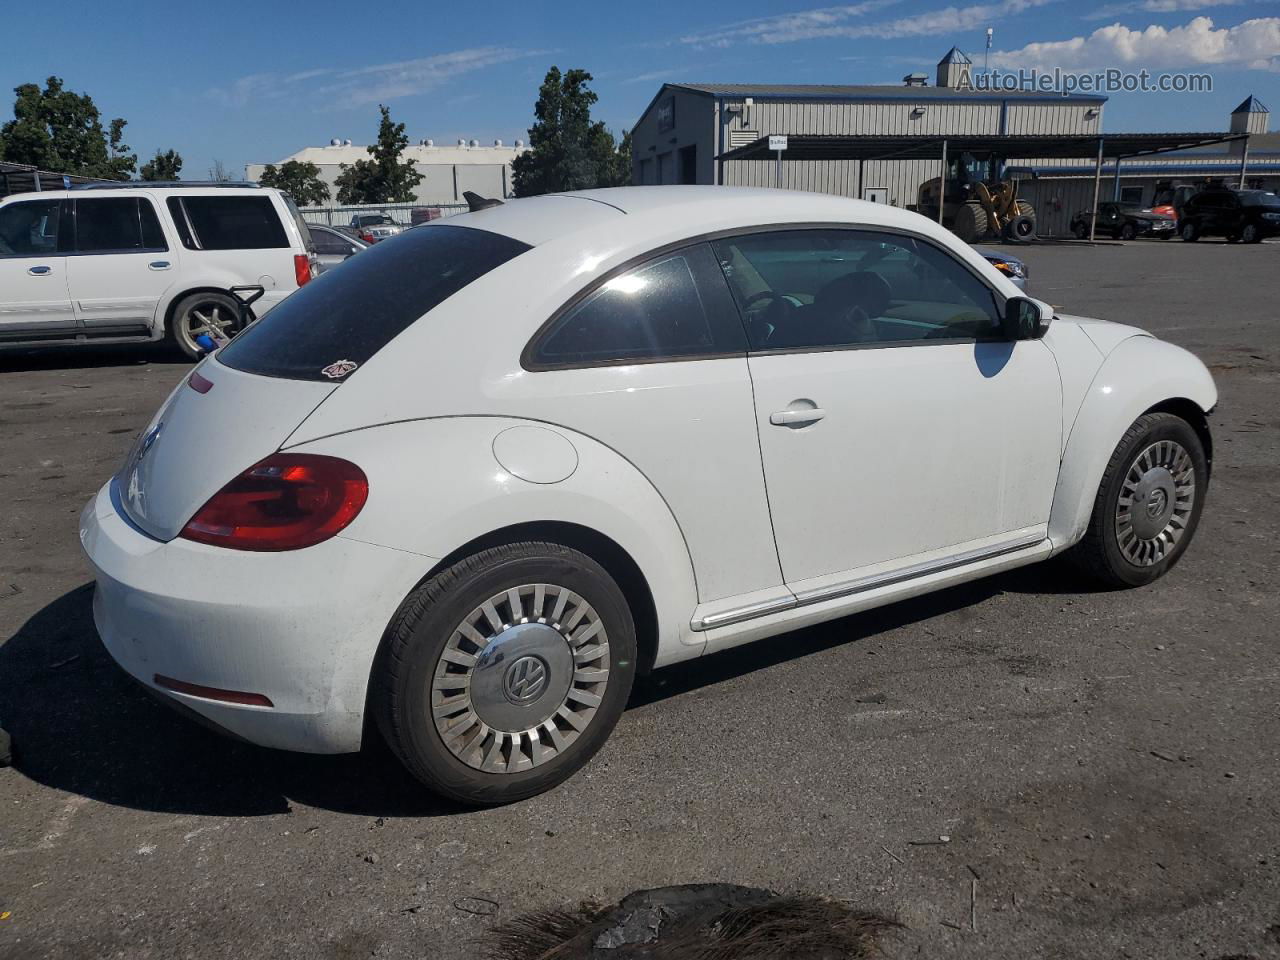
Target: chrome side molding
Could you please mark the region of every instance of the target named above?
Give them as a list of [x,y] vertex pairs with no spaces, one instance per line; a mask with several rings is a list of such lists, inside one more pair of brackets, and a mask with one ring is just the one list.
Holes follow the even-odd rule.
[[691,621],[691,630],[700,632],[739,623],[774,613],[834,600],[965,566],[1034,547],[1044,543],[1047,538],[1040,536],[1020,538],[930,561],[918,563],[877,574],[857,578],[797,593],[792,596],[763,601],[713,614]]

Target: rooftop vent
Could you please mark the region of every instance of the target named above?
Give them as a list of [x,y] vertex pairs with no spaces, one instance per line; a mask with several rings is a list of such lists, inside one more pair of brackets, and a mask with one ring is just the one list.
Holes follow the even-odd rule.
[[344,139],[342,145],[345,146],[352,146],[352,140],[350,139]]
[[514,142],[515,149],[523,149],[525,146],[525,141],[521,139],[516,139]]
[[479,147],[479,143],[478,139],[471,139],[469,142],[469,146],[473,148]]
[[464,137],[457,140],[457,147],[466,147],[467,143]]
[[500,139],[494,139],[494,147],[502,147],[504,142]]
[[903,77],[904,85],[910,87],[920,87],[927,86],[927,74],[920,72],[915,73],[911,73]]
[[329,145],[335,147],[341,146],[343,141],[339,138],[332,138]]

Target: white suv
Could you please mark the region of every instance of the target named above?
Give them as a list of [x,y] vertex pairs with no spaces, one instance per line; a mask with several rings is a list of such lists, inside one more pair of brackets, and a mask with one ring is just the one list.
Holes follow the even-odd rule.
[[315,260],[308,229],[290,199],[278,190],[247,184],[185,184],[117,183],[17,195],[0,200],[0,347],[160,340],[166,336],[193,358],[198,355],[197,335],[225,330],[238,322],[239,306],[229,290],[235,286],[260,285],[265,291],[251,309],[259,317],[315,275]]

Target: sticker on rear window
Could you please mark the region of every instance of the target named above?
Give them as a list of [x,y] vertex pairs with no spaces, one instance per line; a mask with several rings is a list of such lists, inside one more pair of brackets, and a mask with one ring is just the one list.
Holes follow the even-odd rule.
[[345,359],[334,362],[320,370],[324,376],[330,379],[339,379],[344,377],[354,371],[358,367],[358,363],[349,359]]

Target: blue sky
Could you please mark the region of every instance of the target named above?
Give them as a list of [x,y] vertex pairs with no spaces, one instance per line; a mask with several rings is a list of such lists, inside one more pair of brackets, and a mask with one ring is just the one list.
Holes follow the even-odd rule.
[[271,162],[339,135],[366,144],[376,131],[378,102],[387,103],[412,138],[510,140],[526,136],[538,85],[550,64],[588,69],[600,98],[595,114],[616,129],[630,127],[663,81],[897,83],[907,71],[928,70],[955,43],[981,63],[986,26],[995,27],[993,64],[1091,70],[1105,67],[1212,73],[1212,94],[1113,94],[1106,109],[1106,130],[1223,130],[1230,109],[1251,92],[1280,112],[1280,11],[1275,3],[1214,0],[958,0],[953,4],[907,0],[868,0],[826,8],[807,3],[648,0],[644,3],[337,3],[204,5],[191,14],[172,4],[130,3],[127,12],[65,0],[52,17],[43,4],[7,4],[0,86],[6,93],[0,117],[10,116],[9,88],[54,74],[94,98],[105,116],[128,119],[127,140],[140,157],[174,146],[185,157],[184,177],[202,177],[216,158],[235,173],[247,162]]

